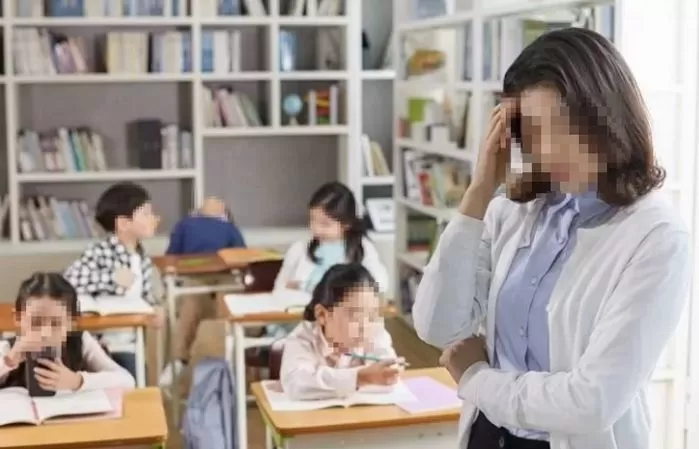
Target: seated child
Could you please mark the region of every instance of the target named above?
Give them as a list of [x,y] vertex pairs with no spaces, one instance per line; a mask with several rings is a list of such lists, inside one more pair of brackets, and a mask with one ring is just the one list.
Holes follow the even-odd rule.
[[36,369],[34,375],[42,388],[49,391],[103,389],[116,388],[129,389],[134,388],[134,378],[107,355],[98,342],[89,332],[72,331],[72,324],[79,314],[76,290],[58,273],[36,273],[22,283],[15,304],[19,338],[8,341],[0,341],[0,388],[9,387],[26,387],[26,354],[39,351],[46,347],[54,347],[61,356],[55,360],[38,360],[42,367]]
[[[304,311],[304,321],[293,330],[285,342],[280,371],[280,378],[283,389],[292,398],[299,400],[325,399],[348,396],[362,386],[371,385],[392,385],[397,382],[400,370],[396,364],[400,363],[392,346],[391,337],[385,329],[380,314],[380,301],[377,295],[376,283],[370,273],[360,264],[353,263],[332,266],[324,275],[314,290],[311,301]],[[363,360],[362,355],[381,360],[375,363]]]
[[[79,259],[69,266],[64,275],[79,294],[86,294],[96,297],[108,295],[119,296],[141,296],[146,302],[155,305],[151,285],[152,263],[149,257],[145,254],[141,241],[154,235],[158,220],[153,212],[150,196],[144,188],[131,182],[124,182],[113,185],[102,194],[97,203],[95,213],[96,220],[101,227],[110,234],[104,239],[89,246]],[[134,331],[105,331],[100,339],[110,352],[115,361],[135,376],[135,355],[132,349],[136,340]],[[162,325],[164,315],[162,309],[157,307],[153,325]]]
[[[181,254],[214,253],[225,248],[246,247],[241,233],[231,220],[224,203],[216,198],[207,198],[198,213],[186,217],[177,223],[171,235],[167,254]],[[179,302],[179,317],[177,323],[177,331],[173,337],[175,346],[175,361],[167,365],[161,374],[159,381],[160,387],[169,387],[177,375],[188,362],[192,345],[199,325],[202,320],[215,317],[216,313],[215,296],[211,295],[211,300],[207,300],[206,295],[189,295],[181,298]],[[210,285],[225,282],[232,283],[230,275],[213,275],[211,276],[200,276],[195,279],[187,279],[188,284]]]

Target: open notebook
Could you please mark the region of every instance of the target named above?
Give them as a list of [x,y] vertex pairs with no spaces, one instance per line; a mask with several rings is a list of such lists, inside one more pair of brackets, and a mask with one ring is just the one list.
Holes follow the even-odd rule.
[[125,296],[121,297],[115,296],[102,296],[95,298],[88,295],[78,295],[80,313],[93,313],[104,316],[109,315],[140,314],[148,314],[154,312],[153,307],[140,297],[130,296]]
[[12,424],[32,424],[39,425],[50,419],[73,417],[92,417],[99,416],[104,417],[117,416],[121,414],[121,391],[109,392],[119,396],[118,401],[108,395],[105,391],[97,390],[78,392],[58,392],[54,397],[30,397],[28,392],[25,388],[12,387],[0,390],[0,426]]
[[293,312],[302,311],[312,298],[309,293],[300,290],[286,289],[280,289],[270,293],[234,294],[227,294],[224,299],[231,315],[238,316],[253,314],[288,311]]
[[416,398],[403,382],[399,381],[393,388],[379,387],[371,387],[361,388],[356,392],[346,398],[311,400],[294,400],[288,397],[283,390],[279,381],[265,381],[262,385],[271,408],[275,411],[305,411],[336,407],[348,407],[358,405],[391,405],[416,401]]

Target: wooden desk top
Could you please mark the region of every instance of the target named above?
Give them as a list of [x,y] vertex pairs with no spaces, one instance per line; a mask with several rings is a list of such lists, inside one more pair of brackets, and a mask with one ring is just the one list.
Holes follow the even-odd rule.
[[[84,315],[78,318],[76,325],[78,329],[89,331],[102,331],[110,329],[125,328],[148,327],[153,316],[149,314],[130,314],[128,315],[112,315],[108,316],[90,315]],[[11,332],[16,329],[15,324],[14,304],[4,303],[0,303],[0,332]]]
[[76,449],[87,448],[162,444],[167,437],[168,429],[160,390],[155,387],[135,390],[125,393],[123,404],[123,416],[119,419],[92,420],[50,424],[4,427],[0,428],[0,449]]
[[[300,435],[324,433],[337,431],[360,430],[449,422],[454,422],[455,427],[459,419],[460,409],[456,408],[451,410],[425,413],[411,414],[394,405],[372,406],[354,406],[347,408],[337,408],[309,411],[284,412],[272,411],[263,389],[260,383],[254,383],[251,388],[257,404],[269,422],[282,437],[290,437]],[[444,367],[423,369],[409,370],[404,373],[403,378],[429,376],[448,386],[455,388],[455,384]]]
[[188,276],[223,273],[231,270],[244,268],[259,262],[281,262],[283,255],[273,251],[254,248],[233,248],[221,250],[217,253],[185,255],[165,255],[153,257],[152,261],[161,273]]

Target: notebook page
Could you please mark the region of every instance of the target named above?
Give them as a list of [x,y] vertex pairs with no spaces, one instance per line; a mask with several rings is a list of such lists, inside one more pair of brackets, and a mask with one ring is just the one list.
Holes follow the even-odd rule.
[[101,390],[92,390],[94,391],[72,392],[59,392],[53,397],[47,397],[33,398],[36,409],[39,422],[55,417],[89,415],[113,412],[113,407],[106,393]]
[[95,299],[100,315],[113,315],[136,314],[147,314],[154,313],[153,307],[140,297],[135,297],[125,296],[121,297],[115,296],[101,296]]
[[26,389],[22,388],[13,387],[9,388],[0,389],[0,422],[0,426],[23,423],[35,424],[37,420],[35,416],[33,405]]
[[310,301],[310,294],[304,291],[288,289],[284,289],[269,293],[239,294],[230,294],[225,296],[224,300],[230,313],[235,316],[240,316],[250,314],[254,314],[276,312],[283,312],[290,308],[305,307]]
[[307,400],[294,400],[288,397],[283,391],[279,381],[264,381],[262,385],[271,408],[274,411],[306,411],[337,407],[343,407],[347,405],[345,400],[339,399]]
[[371,405],[387,405],[417,401],[415,397],[405,384],[404,382],[400,380],[389,390],[378,388],[364,388],[359,390],[347,399],[351,405],[358,405],[362,404]]
[[409,413],[423,413],[454,409],[460,409],[462,402],[458,396],[455,388],[447,386],[436,380],[427,376],[407,379],[405,382],[407,386],[413,393],[417,400],[412,402],[399,402],[398,406]]

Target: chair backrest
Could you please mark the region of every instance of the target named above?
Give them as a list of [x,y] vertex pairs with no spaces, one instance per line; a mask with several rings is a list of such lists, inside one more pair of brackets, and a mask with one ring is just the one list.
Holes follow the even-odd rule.
[[250,264],[247,270],[246,276],[246,292],[252,293],[269,292],[274,289],[274,283],[282,265],[282,261],[268,261],[264,262],[258,262]]
[[286,340],[284,337],[280,339],[275,341],[269,348],[269,378],[272,380],[279,380],[280,376],[280,371],[283,353]]

